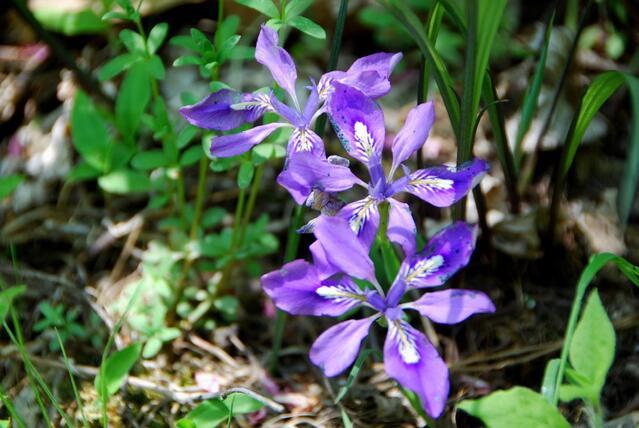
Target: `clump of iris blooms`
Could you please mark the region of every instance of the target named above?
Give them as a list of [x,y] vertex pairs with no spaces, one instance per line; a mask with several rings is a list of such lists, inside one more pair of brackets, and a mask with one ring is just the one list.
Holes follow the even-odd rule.
[[[374,266],[363,243],[347,236],[354,234],[344,218],[325,216],[317,223],[314,232],[330,259],[312,263],[302,260],[295,260],[261,278],[262,286],[278,308],[291,314],[338,317],[358,307],[367,307],[375,313],[363,319],[343,321],[331,327],[319,336],[311,347],[310,358],[329,377],[339,375],[352,365],[374,321],[384,317],[388,329],[384,345],[384,368],[389,376],[418,395],[425,411],[432,417],[439,417],[444,409],[449,390],[448,368],[426,336],[410,325],[406,310],[413,310],[437,323],[456,324],[477,313],[493,312],[495,308],[487,295],[478,291],[451,289],[430,292],[413,301],[406,301],[406,290],[440,286],[458,270],[467,264],[474,248],[476,232],[475,227],[459,222],[454,223],[441,231],[431,239],[422,251],[405,259],[390,289],[385,294],[375,278]],[[367,281],[373,287],[361,287],[353,278]],[[326,262],[332,265],[327,269]]]
[[192,124],[201,128],[218,131],[229,131],[247,123],[255,122],[267,112],[274,112],[281,117],[282,121],[255,126],[245,131],[233,134],[213,137],[211,142],[210,155],[217,157],[228,157],[242,154],[263,141],[276,130],[283,127],[292,127],[293,131],[289,139],[287,150],[288,155],[301,152],[309,152],[321,157],[325,154],[322,140],[311,128],[314,122],[326,109],[326,102],[332,98],[333,85],[341,83],[357,88],[371,98],[377,98],[386,94],[390,89],[389,74],[403,55],[396,53],[379,53],[357,59],[347,71],[335,71],[324,74],[317,85],[311,80],[307,100],[302,110],[296,91],[297,71],[293,59],[287,51],[279,46],[278,34],[273,28],[263,25],[257,40],[255,59],[268,68],[274,80],[287,94],[289,104],[282,102],[270,91],[266,92],[244,93],[230,89],[223,89],[211,94],[196,104],[182,107],[179,112]]

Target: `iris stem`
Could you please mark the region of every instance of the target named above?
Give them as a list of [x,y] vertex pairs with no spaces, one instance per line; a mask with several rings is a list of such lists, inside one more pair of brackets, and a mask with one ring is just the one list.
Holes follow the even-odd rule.
[[[327,71],[332,71],[336,69],[347,14],[348,4],[348,0],[341,0],[333,36]],[[288,230],[287,243],[285,257],[285,263],[292,261],[297,255],[300,238],[297,231],[302,224],[304,212],[304,206],[296,206],[292,220]],[[282,340],[285,325],[287,317],[287,314],[278,309],[276,316],[276,320],[274,330],[273,347],[269,359],[269,369],[272,373],[276,371]],[[318,118],[316,123],[315,130],[319,137],[323,138],[326,127],[326,116],[323,115]]]
[[253,212],[257,196],[259,191],[264,170],[264,163],[257,166],[251,187],[246,210],[243,217],[241,230],[239,240],[240,244],[243,243],[248,226]]
[[384,201],[378,205],[380,220],[378,232],[378,239],[380,243],[380,246],[384,268],[388,285],[391,286],[399,269],[399,260],[393,247],[387,236],[389,219],[390,202]]

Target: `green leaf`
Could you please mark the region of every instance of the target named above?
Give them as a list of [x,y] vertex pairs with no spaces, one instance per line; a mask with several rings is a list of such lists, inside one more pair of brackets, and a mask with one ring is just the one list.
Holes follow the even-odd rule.
[[14,286],[0,292],[0,328],[4,320],[10,309],[13,300],[26,292],[26,285],[20,285],[18,286]]
[[326,34],[323,28],[314,22],[309,19],[302,16],[297,16],[288,21],[288,24],[306,34],[312,37],[320,39],[326,39]]
[[577,326],[569,349],[569,359],[572,366],[578,373],[586,377],[594,389],[594,393],[598,398],[605,383],[606,377],[614,359],[615,349],[615,334],[613,326],[601,302],[597,290],[593,290],[588,298],[585,309]]
[[140,152],[133,157],[131,164],[135,169],[142,170],[151,170],[168,165],[168,160],[162,150],[150,150],[146,151]]
[[241,164],[238,172],[237,183],[239,188],[243,189],[247,188],[250,184],[252,180],[254,172],[254,166],[252,162],[244,160]]
[[[141,348],[141,343],[135,343],[113,353],[108,357],[101,371],[95,378],[95,386],[99,396],[103,401],[116,392],[123,384],[129,372],[140,356]],[[103,388],[108,396],[102,396]],[[102,378],[103,374],[104,380]]]
[[372,349],[366,349],[361,351],[348,376],[346,383],[340,389],[335,399],[335,404],[339,403],[344,397],[348,391],[351,387],[358,375],[363,365],[367,358],[373,351]]
[[148,68],[145,63],[141,62],[135,64],[128,70],[120,88],[116,101],[116,123],[120,132],[132,142],[136,132],[140,124],[141,118],[151,98],[151,90],[149,73]]
[[278,18],[280,15],[279,10],[271,0],[236,0],[236,3],[240,4],[253,9],[269,17],[274,18]]
[[236,321],[239,306],[239,302],[237,298],[233,296],[222,296],[213,302],[214,306],[222,315],[226,321],[231,322]]
[[0,420],[0,428],[9,428],[10,426],[10,421],[8,420]]
[[187,125],[178,134],[176,143],[178,149],[182,149],[190,143],[195,137],[199,131],[199,129],[191,125]]
[[36,8],[33,12],[36,18],[46,29],[62,33],[68,36],[72,36],[82,34],[89,34],[100,33],[108,28],[108,24],[103,21],[97,14],[90,9],[77,10],[75,11],[64,10],[64,8],[46,7],[42,8]]
[[130,20],[130,16],[128,14],[118,11],[111,11],[106,13],[100,18],[104,21],[117,20]]
[[99,186],[105,191],[116,194],[123,194],[141,192],[147,192],[151,190],[151,180],[147,175],[136,171],[125,169],[119,169],[99,178],[98,181]]
[[110,157],[111,145],[106,123],[98,113],[93,104],[86,94],[81,91],[77,91],[71,117],[71,125],[72,141],[74,146],[88,165],[100,171],[105,172],[110,168]]
[[477,400],[464,400],[459,404],[458,408],[482,420],[487,428],[510,428],[514,427],[521,428],[570,428],[570,425],[556,408],[545,400],[543,396],[527,388],[521,387],[515,387],[509,390],[493,392],[489,395]]
[[222,42],[227,40],[236,34],[238,30],[240,22],[239,16],[235,15],[231,15],[224,18],[224,19],[216,31],[215,38],[215,46],[219,52]]
[[552,404],[552,395],[557,387],[556,383],[557,381],[557,375],[559,368],[559,359],[555,358],[550,360],[546,365],[543,379],[541,389],[541,393],[548,402]]
[[200,159],[204,157],[204,152],[200,146],[195,145],[188,148],[182,155],[179,162],[181,166],[189,166],[197,163]]
[[164,23],[159,23],[153,27],[149,33],[147,40],[147,46],[150,54],[155,54],[158,49],[160,48],[166,37],[169,28],[168,24],[163,22]]
[[313,4],[314,0],[291,0],[286,4],[285,11],[285,17],[290,20],[290,19],[295,17],[301,14]]
[[24,176],[16,174],[12,174],[14,175],[0,176],[0,200],[10,195],[20,184],[24,180]]
[[638,184],[639,184],[639,79],[629,74],[624,74],[630,97],[632,110],[631,130],[628,151],[626,155],[626,161],[620,185],[618,196],[618,212],[621,223],[624,228],[627,224],[635,197]]
[[133,63],[139,60],[139,56],[129,53],[124,53],[114,58],[102,66],[98,72],[98,76],[99,80],[104,81],[111,79],[130,67]]
[[169,42],[170,45],[177,46],[187,49],[187,50],[198,51],[198,46],[191,36],[182,35],[178,35],[171,38]]
[[232,415],[252,413],[257,411],[264,407],[264,404],[248,395],[239,392],[230,394],[223,400],[223,402]]
[[223,42],[218,50],[218,61],[221,62],[225,61],[228,57],[232,50],[237,44],[240,40],[242,36],[236,35],[230,37]]
[[150,74],[156,79],[160,80],[164,79],[166,72],[163,63],[161,59],[158,55],[154,54],[149,58],[147,62]]
[[66,179],[68,183],[72,183],[95,179],[103,173],[101,171],[96,169],[90,165],[85,162],[84,160],[80,160],[70,171],[67,175]]
[[624,81],[624,76],[621,72],[611,71],[598,75],[591,83],[583,97],[578,111],[576,115],[568,135],[565,146],[565,153],[562,158],[561,171],[562,178],[566,176],[572,164],[575,155],[584,134],[588,126],[605,101],[615,92]]
[[205,428],[214,427],[225,420],[226,420],[229,415],[229,411],[226,405],[221,400],[218,399],[214,400],[208,400],[202,403],[190,412],[187,415],[185,419],[193,423],[196,428]]
[[540,52],[538,61],[530,84],[526,90],[522,101],[521,116],[518,126],[515,143],[515,156],[517,167],[518,168],[521,162],[522,154],[521,145],[524,138],[529,129],[537,108],[539,94],[542,86],[546,62],[548,54],[550,40],[553,28],[553,24],[555,15],[554,9],[546,24],[545,35],[543,45]]
[[163,342],[159,338],[154,336],[149,339],[145,344],[142,353],[142,357],[146,359],[154,357],[161,350]]
[[136,54],[142,56],[146,55],[146,51],[145,47],[144,40],[141,35],[129,29],[124,29],[119,33],[119,37],[122,42],[130,53]]
[[189,65],[199,65],[203,62],[202,61],[199,57],[192,55],[184,55],[186,56],[181,56],[175,59],[172,66],[177,67]]
[[203,213],[202,218],[202,228],[209,228],[214,227],[220,224],[227,212],[224,208],[218,207],[213,207],[208,209]]

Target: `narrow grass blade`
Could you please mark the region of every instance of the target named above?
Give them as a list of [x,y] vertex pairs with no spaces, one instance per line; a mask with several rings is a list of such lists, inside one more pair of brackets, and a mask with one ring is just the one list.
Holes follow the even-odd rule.
[[625,76],[626,82],[630,95],[632,110],[632,127],[628,150],[624,171],[620,185],[618,197],[618,211],[621,224],[624,229],[627,224],[635,198],[637,187],[639,180],[639,78],[626,74]]
[[544,375],[541,388],[541,393],[548,402],[552,404],[552,396],[558,388],[557,381],[557,376],[559,368],[559,359],[556,358],[549,360],[545,368]]
[[544,40],[530,85],[528,86],[523,98],[521,112],[521,118],[518,126],[515,143],[515,158],[517,171],[519,169],[523,155],[521,145],[524,138],[529,129],[537,108],[539,94],[542,86],[545,67],[555,15],[554,9],[546,23]]
[[17,412],[10,399],[0,385],[0,400],[7,410],[8,410],[9,414],[13,420],[18,426],[20,428],[26,428],[26,424],[21,416]]
[[373,351],[372,349],[366,349],[361,351],[355,363],[348,376],[347,381],[345,385],[341,387],[335,400],[335,404],[339,403],[344,397],[347,393],[353,384],[359,373],[365,361],[368,357]]
[[75,382],[74,375],[71,365],[67,356],[66,351],[64,345],[57,328],[55,328],[56,335],[62,354],[64,362],[68,372],[74,396],[75,399],[81,414],[83,425],[86,428],[90,427],[85,414],[84,407]]

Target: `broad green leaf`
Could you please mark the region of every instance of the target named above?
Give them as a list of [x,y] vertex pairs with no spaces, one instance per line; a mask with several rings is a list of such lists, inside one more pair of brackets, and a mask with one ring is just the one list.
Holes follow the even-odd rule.
[[279,10],[271,0],[236,0],[236,3],[240,4],[253,9],[271,18],[278,18],[280,15]]
[[562,402],[568,402],[579,399],[582,400],[591,400],[592,392],[590,388],[585,388],[581,386],[564,384],[559,387],[559,397]]
[[[104,367],[95,379],[95,386],[101,399],[105,400],[116,392],[123,384],[131,369],[140,356],[141,348],[141,343],[135,343],[115,352],[107,358]],[[102,396],[103,387],[107,395],[106,398]],[[104,381],[102,375],[104,376]]]
[[313,4],[314,0],[291,0],[287,2],[285,9],[285,17],[289,20],[301,14]]
[[96,169],[106,173],[110,167],[110,159],[111,144],[107,126],[101,115],[97,111],[93,103],[84,92],[78,91],[75,98],[71,118],[72,143],[87,164]]
[[199,131],[199,129],[191,125],[187,125],[178,134],[176,143],[179,150],[187,146],[195,137]]
[[632,113],[631,130],[628,151],[626,155],[626,161],[620,185],[618,196],[618,211],[621,223],[625,227],[628,221],[637,190],[637,186],[639,182],[639,79],[629,74],[624,74],[627,88],[628,86],[632,109]]
[[166,37],[169,28],[168,24],[163,22],[158,24],[153,27],[149,33],[147,40],[147,46],[150,54],[155,54],[158,49],[160,48]]
[[458,408],[482,420],[487,428],[541,428],[570,428],[570,424],[566,421],[556,407],[550,404],[539,394],[527,388],[521,387],[515,387],[508,390],[497,391],[480,399],[463,401],[459,404]]
[[222,296],[213,302],[214,306],[222,315],[227,321],[231,322],[236,321],[239,306],[239,302],[237,298],[233,296]]
[[196,163],[205,156],[204,152],[200,146],[195,145],[188,148],[182,155],[179,162],[181,166],[188,166],[192,165]]
[[239,16],[235,15],[231,15],[226,17],[216,31],[215,38],[215,46],[219,51],[222,43],[230,38],[236,34],[238,30],[240,22]]
[[223,62],[227,59],[229,55],[242,37],[238,35],[235,35],[230,37],[223,42],[218,50],[218,61]]
[[223,219],[227,212],[224,208],[218,207],[213,207],[208,209],[203,213],[201,222],[203,228],[207,228],[214,227],[221,223]]
[[131,164],[135,169],[144,170],[151,170],[168,165],[168,160],[162,150],[150,150],[146,151],[140,152],[133,157]]
[[142,353],[142,357],[146,359],[154,357],[161,350],[163,342],[157,337],[153,336],[148,340],[146,342],[143,349]]
[[151,180],[147,175],[136,171],[125,169],[119,169],[99,178],[98,181],[99,186],[105,191],[116,194],[123,194],[141,192],[148,192],[151,188]]
[[151,98],[151,92],[149,72],[146,63],[140,62],[135,64],[128,70],[120,88],[116,101],[116,123],[120,132],[132,142],[136,132],[140,124],[140,120]]
[[166,71],[165,70],[164,65],[161,59],[158,55],[154,54],[149,58],[147,62],[150,74],[157,80],[160,80],[164,79]]
[[545,35],[543,45],[540,52],[538,61],[531,81],[525,92],[522,103],[521,116],[518,126],[515,143],[515,157],[518,169],[522,158],[521,144],[525,136],[529,129],[537,108],[539,94],[542,86],[545,68],[553,26],[555,13],[554,9],[546,24]]
[[227,408],[233,415],[240,414],[252,413],[257,411],[264,407],[264,404],[248,395],[239,392],[237,393],[233,393],[228,395],[223,401]]
[[9,428],[10,426],[10,420],[0,420],[0,428]]
[[575,330],[574,336],[570,344],[569,359],[572,366],[578,373],[586,377],[595,390],[598,397],[605,382],[606,376],[614,360],[615,348],[615,334],[613,326],[601,302],[597,290],[592,290],[580,320]]
[[129,20],[130,18],[128,14],[118,11],[111,11],[106,13],[100,18],[104,21],[117,20]]
[[226,405],[221,400],[217,399],[215,400],[208,400],[202,403],[190,412],[187,415],[185,419],[193,423],[196,428],[205,428],[214,427],[228,418],[229,414],[229,411]]
[[171,38],[169,42],[170,45],[177,46],[190,50],[194,51],[198,51],[198,46],[191,36],[182,35],[178,35]]
[[124,29],[119,33],[119,37],[122,42],[130,53],[136,54],[142,56],[146,55],[146,51],[145,47],[144,40],[141,35],[129,29]]
[[588,126],[605,101],[615,92],[624,81],[624,74],[614,71],[610,71],[598,75],[591,83],[583,97],[578,111],[576,115],[568,135],[565,146],[565,155],[562,160],[561,171],[562,177],[565,177],[572,164],[575,155],[584,134]]
[[19,285],[0,291],[0,328],[4,320],[10,309],[11,304],[15,298],[23,294],[26,290],[26,285]]
[[68,36],[72,36],[82,34],[89,34],[100,33],[108,28],[108,24],[101,19],[96,13],[89,9],[75,11],[63,10],[65,8],[45,7],[43,8],[36,8],[33,12],[36,18],[46,29],[62,33]]
[[309,19],[302,16],[297,16],[288,21],[288,24],[308,35],[320,39],[326,39],[326,34],[323,28],[314,22]]
[[200,65],[202,61],[199,57],[192,55],[184,55],[186,56],[181,56],[175,59],[172,66],[177,67],[189,65]]
[[90,165],[85,162],[84,160],[80,160],[69,172],[66,178],[67,182],[72,183],[95,179],[103,173],[101,171],[96,169]]
[[14,175],[0,176],[0,200],[10,195],[20,184],[24,180],[24,176],[16,174],[12,174]]
[[139,60],[139,56],[129,53],[124,53],[114,58],[102,66],[98,72],[98,76],[99,80],[104,81],[111,79],[130,67],[133,63]]
[[244,160],[240,165],[237,178],[237,183],[239,188],[243,189],[247,188],[250,184],[252,180],[254,173],[254,167],[252,162]]

